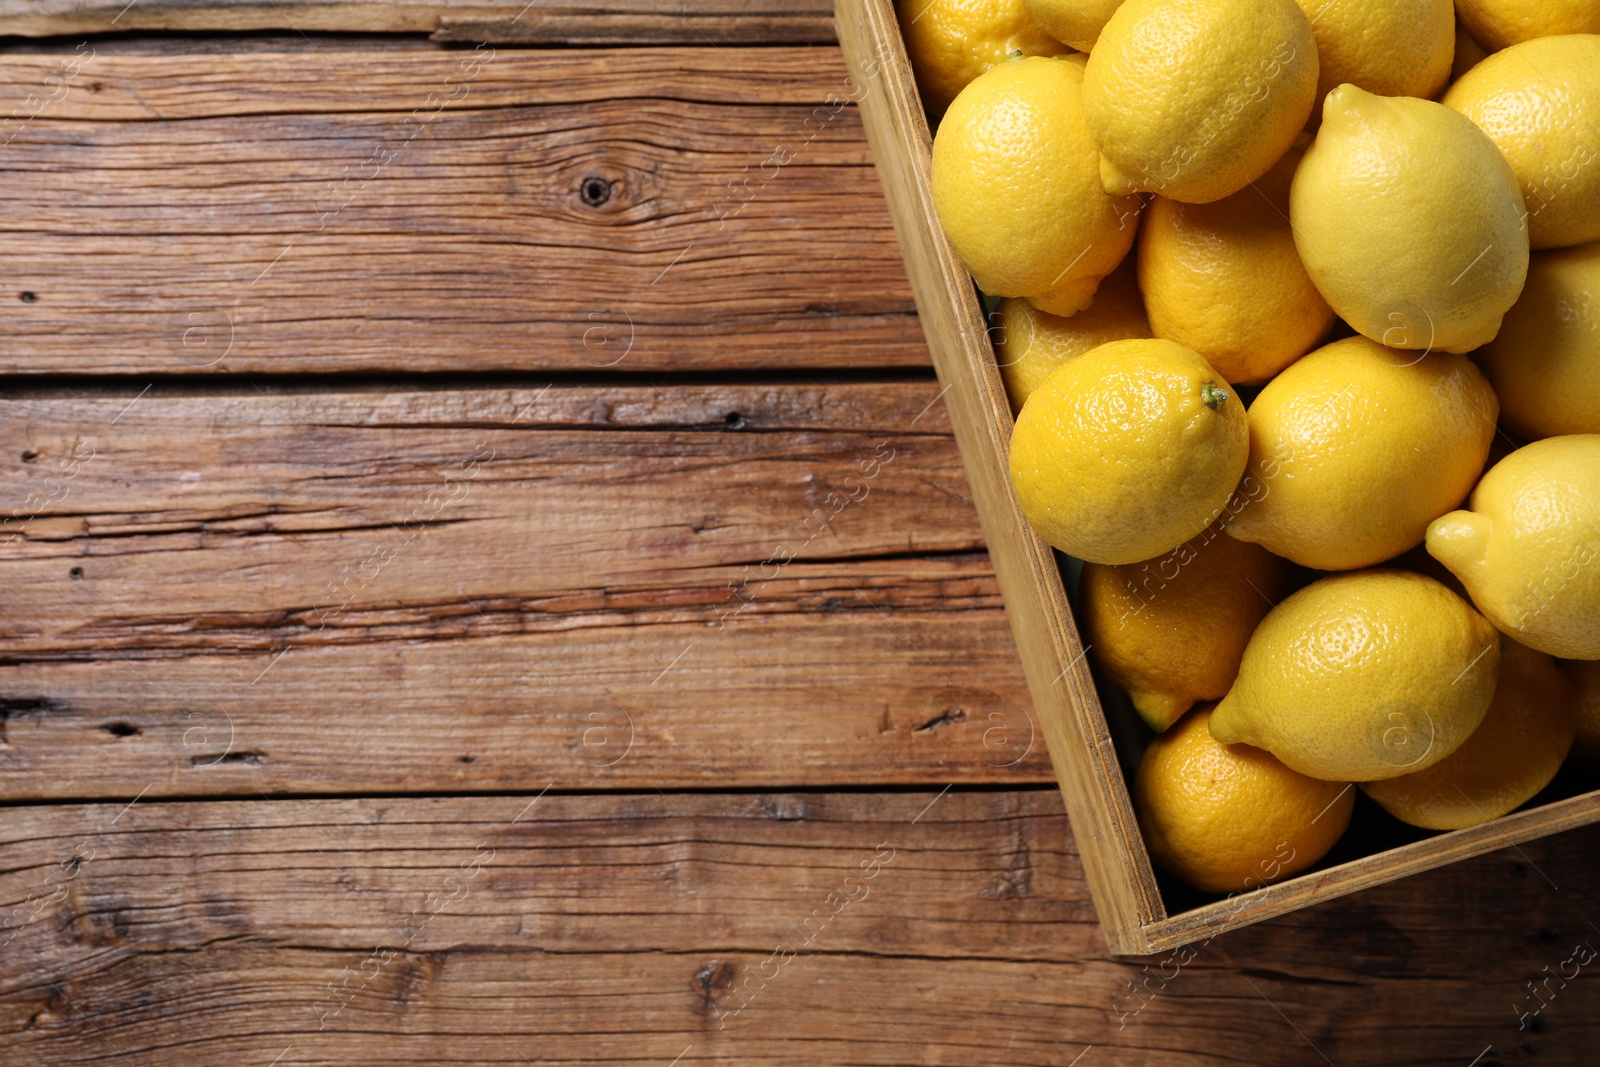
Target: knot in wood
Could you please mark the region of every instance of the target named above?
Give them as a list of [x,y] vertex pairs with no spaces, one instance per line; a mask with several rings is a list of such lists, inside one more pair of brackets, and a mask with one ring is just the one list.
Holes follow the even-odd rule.
[[613,186],[611,182],[599,176],[589,176],[584,178],[580,186],[580,196],[584,203],[592,207],[600,207],[610,200]]

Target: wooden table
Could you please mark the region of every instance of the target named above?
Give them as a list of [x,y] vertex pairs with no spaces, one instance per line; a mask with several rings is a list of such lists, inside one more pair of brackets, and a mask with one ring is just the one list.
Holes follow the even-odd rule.
[[1,340],[0,782],[8,802],[1,873],[0,1063],[9,1064],[1016,1064],[1593,1064],[1600,1035],[1600,979],[1566,961],[1600,938],[1600,830],[1592,828],[1498,853],[1215,939],[1179,961],[1119,961],[1107,955],[1035,724],[877,182],[823,3],[615,0],[602,12],[496,0],[377,3],[232,0],[0,0],[0,28],[50,39],[9,42],[0,73],[0,299],[13,301]]

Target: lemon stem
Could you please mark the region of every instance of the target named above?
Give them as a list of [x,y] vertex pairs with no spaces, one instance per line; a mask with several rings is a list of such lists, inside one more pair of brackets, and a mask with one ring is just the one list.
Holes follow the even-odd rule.
[[1212,382],[1205,382],[1201,388],[1202,402],[1209,408],[1219,411],[1229,395],[1224,389]]

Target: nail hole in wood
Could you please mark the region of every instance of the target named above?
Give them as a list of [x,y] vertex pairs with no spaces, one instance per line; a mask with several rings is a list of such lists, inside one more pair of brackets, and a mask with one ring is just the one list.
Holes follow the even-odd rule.
[[22,302],[29,303],[35,302],[37,298],[35,293],[31,291],[24,291],[20,293],[20,299]]

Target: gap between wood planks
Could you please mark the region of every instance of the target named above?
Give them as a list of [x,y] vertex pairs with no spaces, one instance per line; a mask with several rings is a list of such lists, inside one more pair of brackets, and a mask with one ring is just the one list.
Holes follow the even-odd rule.
[[437,40],[495,41],[536,45],[736,45],[823,44],[835,41],[832,4],[823,0],[606,0],[606,4],[577,6],[565,0],[414,0],[376,4],[317,0],[280,5],[272,0],[136,0],[96,3],[83,0],[0,0],[0,33],[33,36],[149,31],[188,32],[295,31],[299,33],[429,33]]
[[871,385],[937,382],[932,367],[821,367],[814,371],[791,367],[760,370],[706,368],[659,371],[595,370],[482,371],[342,372],[200,376],[180,374],[74,374],[0,375],[0,400],[128,397],[130,385],[149,384],[149,397],[180,397],[274,395],[359,392],[382,393],[535,390],[547,386],[600,389],[698,387]]
[[[826,797],[872,797],[987,794],[1049,795],[1054,787],[1048,780],[967,782],[947,787],[942,795],[925,783],[875,783],[852,785],[777,783],[759,788],[746,785],[708,786],[682,785],[670,789],[668,796],[747,797],[774,794]],[[598,789],[592,786],[551,787],[535,792],[517,788],[456,788],[435,790],[324,792],[267,792],[261,795],[271,801],[319,802],[330,801],[432,800],[458,798],[479,800],[601,796],[620,798],[661,796],[661,790],[638,786]],[[6,799],[0,802],[0,810],[115,804],[126,802],[130,806],[253,803],[249,795],[220,793],[160,796],[147,799],[147,794],[126,797],[78,796]]]

